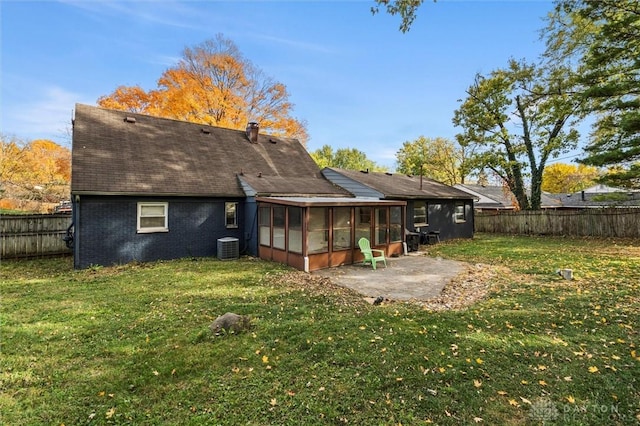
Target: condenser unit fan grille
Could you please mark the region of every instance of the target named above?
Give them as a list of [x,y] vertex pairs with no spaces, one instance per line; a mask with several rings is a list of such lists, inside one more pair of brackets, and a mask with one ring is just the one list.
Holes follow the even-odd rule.
[[217,255],[220,260],[225,260],[238,259],[239,255],[239,242],[238,238],[229,237],[225,237],[217,240]]

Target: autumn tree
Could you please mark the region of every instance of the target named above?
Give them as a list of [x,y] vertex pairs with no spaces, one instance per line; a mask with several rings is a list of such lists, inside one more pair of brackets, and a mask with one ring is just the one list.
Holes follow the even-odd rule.
[[636,0],[559,0],[549,19],[547,31],[547,56],[556,61],[561,60],[575,64],[580,88],[574,93],[585,101],[583,114],[595,116],[595,122],[589,143],[585,149],[585,157],[579,161],[589,165],[610,168],[610,172],[602,176],[601,181],[615,186],[640,187],[640,60],[640,3]]
[[185,48],[182,57],[176,65],[164,71],[157,81],[157,89],[146,91],[138,86],[120,86],[112,94],[98,98],[98,104],[103,107],[128,111],[216,126],[244,130],[248,122],[254,121],[260,124],[261,131],[280,136],[295,137],[305,145],[309,138],[305,122],[292,118],[293,107],[286,86],[270,77],[245,58],[233,42],[219,34],[214,39],[208,40],[194,47]]
[[331,167],[353,170],[368,170],[376,172],[384,172],[389,170],[385,167],[377,164],[373,161],[367,158],[365,153],[354,148],[339,148],[334,152],[332,146],[325,145],[309,154],[320,168]]
[[37,140],[26,142],[3,135],[0,139],[0,189],[3,199],[12,199],[18,202],[33,201],[49,203],[55,203],[68,198],[70,194],[71,156],[70,150],[48,140]]
[[572,193],[580,191],[593,185],[600,174],[598,169],[594,167],[581,164],[573,164],[555,163],[545,167],[542,180],[542,190],[551,193]]
[[[562,67],[548,68],[511,60],[507,68],[495,70],[487,76],[477,75],[474,82],[467,90],[467,97],[454,114],[453,123],[463,129],[456,137],[459,145],[475,150],[469,162],[476,170],[489,169],[500,177],[515,195],[521,209],[539,209],[541,205],[541,191],[542,177],[547,161],[575,148],[579,134],[572,126],[577,120],[576,113],[580,104],[570,93],[573,83],[567,69]],[[530,184],[531,192],[530,198],[526,187],[527,177]]]
[[404,33],[410,30],[411,26],[417,17],[417,10],[424,2],[424,0],[375,0],[375,5],[371,7],[371,12],[375,14],[379,13],[381,8],[387,13],[393,16],[399,15],[401,19],[399,30]]
[[404,142],[402,147],[396,152],[397,168],[398,173],[427,177],[449,185],[453,185],[464,182],[464,176],[461,167],[464,161],[463,153],[461,149],[455,146],[454,142],[447,139],[439,137],[435,138],[427,138],[421,135],[417,140]]

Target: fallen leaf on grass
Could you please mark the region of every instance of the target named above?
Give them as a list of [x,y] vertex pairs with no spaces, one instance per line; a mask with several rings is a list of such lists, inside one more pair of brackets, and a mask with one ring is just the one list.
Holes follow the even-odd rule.
[[599,371],[597,367],[595,366],[590,366],[588,369],[589,372],[591,373],[595,373]]
[[105,413],[105,417],[108,419],[111,419],[115,413],[116,410],[115,407],[113,407]]
[[465,308],[485,298],[488,293],[492,281],[495,277],[508,275],[509,269],[504,267],[493,265],[476,264],[468,266],[466,270],[457,275],[451,282],[447,284],[438,297],[420,303],[423,308],[434,311],[457,310]]

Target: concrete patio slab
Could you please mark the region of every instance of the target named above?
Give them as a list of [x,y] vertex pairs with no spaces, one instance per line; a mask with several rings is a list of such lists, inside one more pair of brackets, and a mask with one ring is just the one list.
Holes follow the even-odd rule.
[[329,277],[333,283],[352,289],[367,297],[377,298],[381,296],[386,299],[397,300],[412,300],[423,301],[439,296],[443,288],[455,277],[464,270],[466,264],[462,262],[430,257],[420,252],[412,252],[407,255],[394,258],[387,258],[387,269],[379,262],[376,271],[369,265],[356,264],[330,268],[312,272],[313,275]]

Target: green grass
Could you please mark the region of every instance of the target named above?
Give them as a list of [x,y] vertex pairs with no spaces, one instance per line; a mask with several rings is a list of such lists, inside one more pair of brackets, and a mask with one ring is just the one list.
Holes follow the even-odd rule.
[[[70,258],[2,262],[0,269],[1,314],[0,423],[25,425],[180,424],[276,425],[321,424],[403,425],[415,424],[499,424],[503,425],[572,424],[576,425],[638,424],[640,413],[640,241],[631,241],[479,235],[473,241],[456,241],[429,247],[431,255],[508,267],[512,270],[495,278],[488,298],[462,311],[430,312],[408,302],[372,306],[346,291],[297,285],[286,279],[291,270],[278,264],[248,259],[223,262],[214,259],[184,260],[72,271]],[[249,333],[211,337],[208,327],[215,317],[228,311],[252,315],[254,327]],[[573,267],[576,281],[563,281],[554,270]]]

